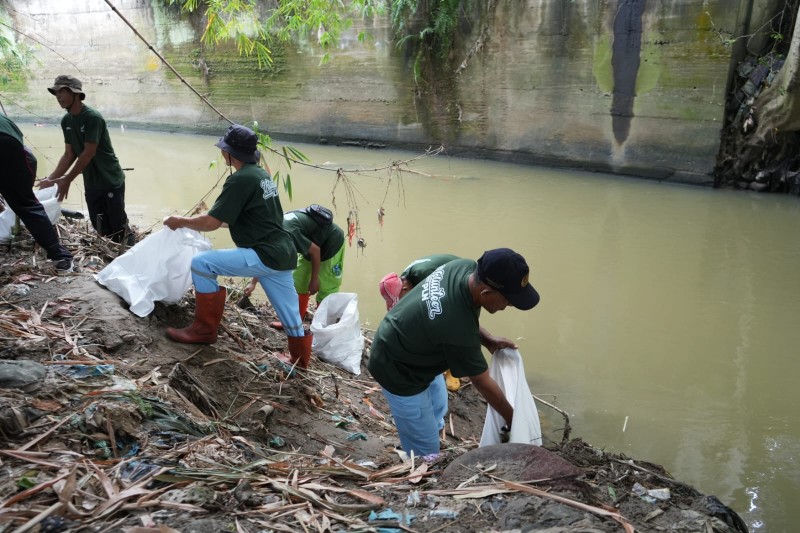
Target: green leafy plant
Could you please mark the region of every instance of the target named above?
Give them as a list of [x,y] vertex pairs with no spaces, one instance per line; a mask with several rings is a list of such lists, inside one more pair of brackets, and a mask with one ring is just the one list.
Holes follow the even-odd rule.
[[[272,42],[307,41],[313,36],[324,52],[321,64],[330,60],[329,50],[339,42],[342,32],[351,26],[355,18],[365,18],[385,12],[385,0],[354,0],[347,2],[340,0],[278,0],[274,9],[265,10],[256,0],[160,0],[167,6],[180,6],[181,10],[190,13],[205,7],[206,25],[201,39],[204,45],[215,45],[221,42],[233,40],[239,53],[247,57],[256,56],[260,69],[272,64]],[[362,31],[358,37],[361,42],[367,37]]]
[[0,17],[0,87],[15,81],[25,78],[28,68],[33,56],[32,51],[28,46],[19,43],[13,39],[13,35],[12,26],[5,20]]

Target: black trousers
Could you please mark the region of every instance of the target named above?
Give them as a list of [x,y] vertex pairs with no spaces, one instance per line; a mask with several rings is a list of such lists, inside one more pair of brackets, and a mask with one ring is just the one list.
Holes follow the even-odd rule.
[[101,235],[119,243],[131,244],[127,241],[134,236],[128,224],[128,219],[125,209],[125,184],[111,190],[86,190],[85,195],[91,223],[95,230]]
[[35,240],[45,251],[49,259],[56,260],[72,258],[72,254],[60,243],[57,234],[46,213],[44,208],[33,193],[34,174],[30,166],[22,145],[14,138],[4,134],[0,135],[0,191],[8,207],[19,217]]

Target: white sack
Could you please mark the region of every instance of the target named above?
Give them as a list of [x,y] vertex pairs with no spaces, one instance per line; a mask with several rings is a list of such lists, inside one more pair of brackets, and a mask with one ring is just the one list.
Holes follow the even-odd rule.
[[61,203],[56,199],[58,188],[55,186],[37,190],[34,193],[37,198],[43,206],[51,224],[55,225],[57,222],[61,214]]
[[[520,353],[515,349],[505,348],[495,352],[493,356],[489,371],[490,375],[499,385],[507,400],[514,409],[513,421],[508,442],[541,445],[542,437],[537,408],[525,377],[525,373]],[[506,423],[502,416],[488,405],[484,427],[479,447],[501,443],[500,436],[501,429]]]
[[211,242],[196,231],[185,228],[174,230],[165,227],[141,241],[113,261],[94,277],[97,281],[124,299],[130,306],[130,311],[141,317],[147,316],[154,308],[154,301],[163,301],[167,303],[177,303],[191,286],[191,260],[198,253],[211,249]]
[[310,328],[313,335],[312,350],[319,358],[346,370],[356,375],[360,374],[361,361],[364,344],[364,340],[360,326],[358,309],[357,293],[333,293],[323,299],[316,311]]
[[[40,189],[33,192],[43,206],[51,224],[55,225],[61,214],[61,205],[56,198],[57,192],[57,187],[53,186],[45,189]],[[9,240],[15,223],[16,214],[7,206],[7,207],[0,215],[0,242]]]

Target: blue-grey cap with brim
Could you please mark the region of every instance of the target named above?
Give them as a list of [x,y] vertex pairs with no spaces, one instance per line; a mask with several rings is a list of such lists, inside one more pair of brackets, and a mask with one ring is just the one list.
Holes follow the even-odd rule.
[[260,154],[257,149],[258,139],[254,131],[242,125],[236,124],[230,126],[226,134],[214,145],[222,150],[227,152],[236,159],[244,163],[257,163],[260,158]]

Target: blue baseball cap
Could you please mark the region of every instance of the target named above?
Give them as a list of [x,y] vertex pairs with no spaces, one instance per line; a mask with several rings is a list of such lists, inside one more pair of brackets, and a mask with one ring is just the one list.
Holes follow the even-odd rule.
[[258,139],[254,131],[242,125],[234,124],[228,128],[226,134],[214,145],[222,150],[227,152],[240,161],[244,163],[257,163],[260,158],[260,154],[257,149]]
[[477,262],[477,277],[484,283],[501,293],[511,305],[520,310],[528,310],[534,307],[539,303],[540,297],[538,293],[529,282],[529,268],[525,259],[519,254],[508,248],[499,248],[485,252]]

